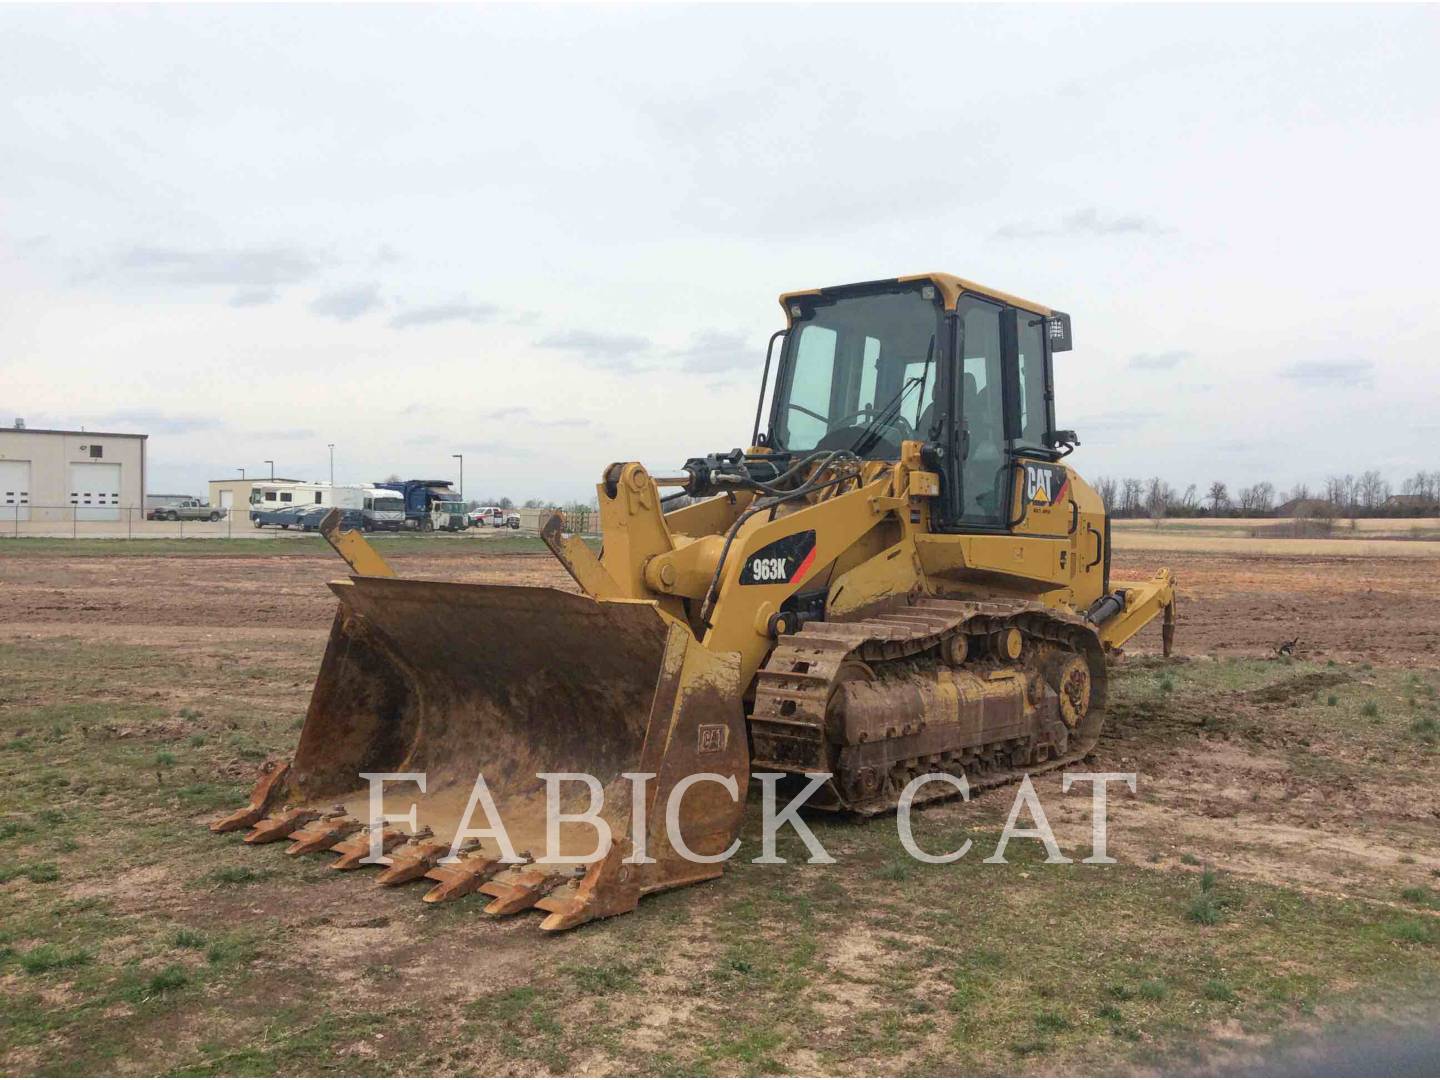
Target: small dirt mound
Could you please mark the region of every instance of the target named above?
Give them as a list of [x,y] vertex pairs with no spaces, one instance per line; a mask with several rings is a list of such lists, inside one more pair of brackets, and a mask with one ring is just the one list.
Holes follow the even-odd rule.
[[1341,671],[1326,671],[1294,676],[1283,679],[1269,686],[1246,692],[1243,696],[1247,700],[1259,703],[1285,703],[1333,687],[1351,682],[1351,676]]

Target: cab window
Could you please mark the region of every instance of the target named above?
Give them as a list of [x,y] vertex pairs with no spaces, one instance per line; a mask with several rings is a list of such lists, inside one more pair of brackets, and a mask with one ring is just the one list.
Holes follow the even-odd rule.
[[933,403],[938,372],[937,339],[939,316],[932,289],[908,285],[805,301],[793,305],[791,331],[782,356],[782,371],[773,408],[772,437],[776,446],[795,453],[830,450],[852,451],[871,459],[894,460],[904,439],[923,438],[935,422]]
[[837,336],[835,329],[817,325],[806,325],[801,329],[796,349],[796,361],[790,391],[791,414],[788,418],[788,445],[795,447],[813,447],[828,431],[827,418],[830,414]]
[[962,300],[959,306],[961,369],[960,389],[962,422],[967,433],[966,452],[961,471],[961,520],[981,524],[997,525],[1004,519],[1006,452],[1000,323],[1001,308],[980,300]]
[[1044,436],[1050,429],[1049,409],[1046,397],[1046,364],[1044,342],[1045,321],[1044,317],[1021,310],[1018,314],[1017,327],[1018,376],[1016,383],[1018,406],[1017,448],[1045,448]]

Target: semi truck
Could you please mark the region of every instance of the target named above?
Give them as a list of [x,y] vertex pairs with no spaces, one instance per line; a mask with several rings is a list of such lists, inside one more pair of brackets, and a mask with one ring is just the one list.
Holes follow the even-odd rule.
[[433,508],[435,503],[459,501],[459,496],[448,480],[415,480],[376,482],[373,487],[400,492],[404,500],[405,527],[428,531],[434,528]]

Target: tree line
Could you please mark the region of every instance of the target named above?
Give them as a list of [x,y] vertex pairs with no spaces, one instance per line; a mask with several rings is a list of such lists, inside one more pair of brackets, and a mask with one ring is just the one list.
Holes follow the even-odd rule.
[[1224,481],[1213,481],[1204,491],[1192,482],[1181,491],[1159,476],[1144,480],[1134,477],[1098,477],[1093,483],[1109,514],[1118,518],[1211,517],[1302,517],[1306,518],[1421,517],[1440,515],[1440,471],[1419,471],[1402,482],[1397,492],[1379,470],[1368,470],[1358,475],[1330,476],[1320,488],[1312,489],[1303,483],[1283,492],[1267,480],[1233,490]]

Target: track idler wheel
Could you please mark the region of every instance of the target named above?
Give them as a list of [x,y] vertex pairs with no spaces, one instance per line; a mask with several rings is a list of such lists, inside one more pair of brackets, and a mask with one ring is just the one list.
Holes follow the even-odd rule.
[[1085,659],[1079,656],[1071,656],[1058,668],[1057,677],[1053,684],[1058,696],[1060,714],[1067,727],[1075,731],[1089,710],[1092,688],[1090,671]]

